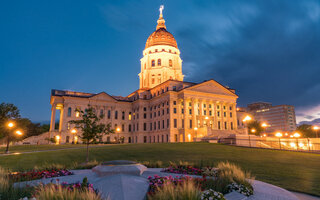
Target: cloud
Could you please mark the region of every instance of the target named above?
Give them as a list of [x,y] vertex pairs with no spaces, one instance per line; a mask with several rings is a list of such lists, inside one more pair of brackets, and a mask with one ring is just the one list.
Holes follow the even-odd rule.
[[320,104],[320,84],[319,80],[320,68],[320,32],[319,1],[301,1],[293,3],[288,1],[240,1],[223,1],[211,1],[203,5],[199,2],[201,9],[194,9],[190,11],[193,17],[187,17],[177,28],[176,34],[179,39],[184,64],[193,63],[194,69],[183,68],[185,73],[190,75],[186,79],[199,81],[212,78],[235,89],[240,96],[239,103],[244,104],[258,100],[269,101],[275,104],[288,104],[295,105],[297,109],[302,111],[311,106],[315,107]]

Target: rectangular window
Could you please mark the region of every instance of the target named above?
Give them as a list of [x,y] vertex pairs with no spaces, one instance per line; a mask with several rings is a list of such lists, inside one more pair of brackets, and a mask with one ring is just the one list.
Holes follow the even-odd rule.
[[209,108],[212,108],[212,106],[213,105],[209,104]]
[[217,114],[218,117],[220,117],[220,111],[218,111]]
[[232,110],[232,106],[230,106],[229,109]]
[[125,130],[125,126],[126,125],[122,124],[122,132],[126,131]]
[[220,107],[221,106],[217,105],[217,109],[220,109]]
[[142,109],[145,111],[148,109],[145,107]]
[[224,112],[224,117],[226,117],[226,112]]
[[167,119],[167,128],[169,128],[169,119]]
[[204,104],[203,107],[206,108],[206,104]]
[[158,130],[160,130],[160,121],[158,121]]
[[152,113],[150,113],[150,119],[152,119]]
[[174,119],[174,128],[177,128],[177,119]]
[[122,120],[125,120],[125,112],[123,110],[122,115]]
[[132,117],[131,112],[129,112],[128,118],[130,121]]
[[156,122],[154,122],[154,130],[156,130]]
[[184,109],[182,107],[181,112],[183,115],[184,113]]
[[191,116],[192,112],[192,109],[189,109],[189,113]]
[[233,130],[233,122],[231,122],[230,125],[231,130]]
[[145,112],[144,114],[144,119],[148,118],[147,117],[147,114]]
[[209,116],[212,116],[212,111],[210,109],[209,114]]
[[144,143],[147,143],[147,136],[144,136]]
[[192,106],[192,104],[193,103],[189,102],[189,106]]
[[177,142],[178,142],[178,135],[176,133],[174,136],[174,141]]
[[221,129],[221,125],[219,120],[218,122],[218,127],[219,131]]
[[169,112],[169,108],[167,108],[167,114],[169,114],[170,110]]
[[203,114],[206,115],[206,110],[205,111],[204,109]]
[[173,86],[173,91],[176,91],[176,86]]
[[173,105],[176,105],[176,101],[173,101]]
[[158,116],[160,116],[160,109],[158,112]]
[[189,127],[191,130],[192,126],[192,120],[189,120]]
[[232,118],[232,112],[230,112],[230,118]]
[[118,111],[115,111],[115,119],[118,119]]
[[227,129],[227,122],[224,122],[225,129]]
[[147,125],[148,124],[144,123],[144,131],[148,130],[147,129]]
[[184,128],[184,119],[182,119],[182,128]]
[[162,126],[163,130],[165,128],[165,124],[163,119],[162,121]]
[[162,115],[164,115],[164,109],[162,109]]
[[177,112],[176,108],[174,108],[173,111],[174,114],[178,113]]
[[112,118],[111,117],[111,112],[112,111],[108,110],[108,119]]
[[128,127],[129,132],[131,132],[131,123]]
[[152,123],[150,123],[150,131],[152,131]]

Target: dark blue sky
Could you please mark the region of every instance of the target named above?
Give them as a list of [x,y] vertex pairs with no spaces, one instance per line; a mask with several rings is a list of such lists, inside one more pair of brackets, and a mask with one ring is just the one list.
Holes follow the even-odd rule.
[[0,11],[0,102],[8,102],[16,104],[20,109],[23,117],[28,117],[35,121],[45,121],[50,119],[50,89],[62,89],[97,93],[103,91],[113,95],[126,95],[138,88],[138,74],[140,70],[140,61],[146,40],[155,29],[160,3],[165,5],[164,13],[167,29],[176,37],[183,61],[183,72],[186,76],[184,80],[197,82],[207,79],[214,79],[235,89],[240,97],[239,104],[243,105],[255,101],[268,101],[274,104],[295,104],[299,120],[320,118],[320,0],[236,0],[152,1],[148,0],[136,1],[28,1],[1,1]]

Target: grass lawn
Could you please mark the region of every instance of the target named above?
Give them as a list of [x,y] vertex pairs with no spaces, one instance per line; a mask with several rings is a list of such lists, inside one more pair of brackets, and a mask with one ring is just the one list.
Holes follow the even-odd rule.
[[[254,175],[256,179],[282,187],[289,190],[307,193],[320,196],[320,154],[314,154],[260,149],[237,147],[218,144],[200,143],[186,143],[164,144],[138,144],[108,145],[90,149],[90,160],[103,161],[121,159],[143,161],[163,161],[164,166],[168,165],[170,161],[185,161],[192,162],[196,164],[200,163],[213,165],[220,161],[229,161],[237,164]],[[0,156],[0,166],[15,170],[32,169],[35,165],[40,166],[46,163],[54,163],[63,164],[67,166],[72,166],[74,162],[81,163],[85,161],[85,149],[70,149],[65,150],[5,156]]]

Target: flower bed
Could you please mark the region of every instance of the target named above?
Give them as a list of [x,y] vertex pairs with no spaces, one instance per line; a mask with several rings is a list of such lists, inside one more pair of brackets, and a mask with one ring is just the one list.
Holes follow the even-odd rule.
[[48,170],[44,170],[38,171],[39,170],[34,170],[27,172],[19,172],[11,173],[9,174],[9,178],[14,182],[28,181],[33,180],[45,178],[50,178],[63,176],[72,175],[73,173],[68,170],[62,169],[52,169]]
[[203,174],[203,170],[201,169],[190,166],[177,165],[177,166],[172,165],[167,168],[163,169],[162,172],[173,173],[181,174],[194,175],[201,175]]
[[201,169],[196,167],[181,165],[172,165],[167,168],[165,168],[160,172],[172,173],[190,175],[208,176],[216,177],[218,173],[218,169],[216,168],[210,167],[206,167]]

